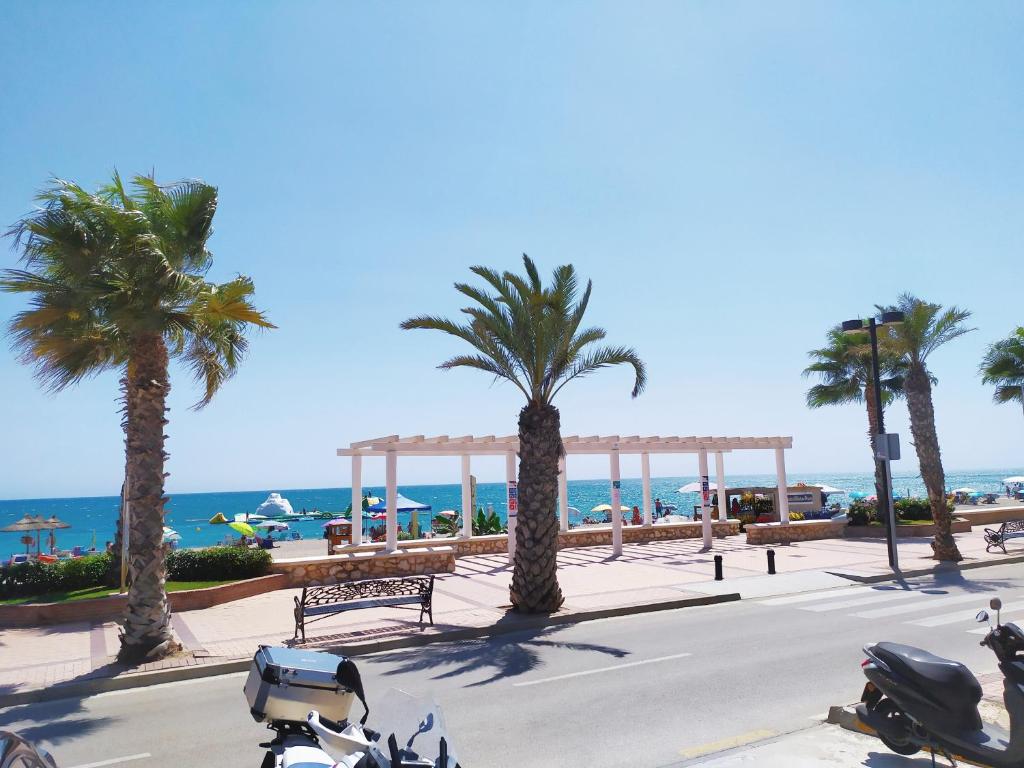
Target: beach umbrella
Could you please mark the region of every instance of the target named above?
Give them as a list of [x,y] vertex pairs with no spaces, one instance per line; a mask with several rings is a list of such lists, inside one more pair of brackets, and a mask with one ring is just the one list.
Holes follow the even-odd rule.
[[163,541],[164,543],[180,541],[181,535],[176,531],[171,528],[165,526],[163,529]]
[[34,516],[26,514],[22,518],[11,524],[0,529],[3,532],[23,532],[36,531],[37,552],[41,552],[41,530],[47,529],[51,529],[50,524],[40,516]]
[[229,522],[227,526],[242,535],[251,537],[255,535],[254,529],[246,523],[239,522],[235,521],[236,522]]
[[441,510],[438,514],[445,517],[453,517],[451,518],[457,517],[458,513],[454,510]]
[[[602,504],[598,505],[591,509],[591,512],[611,512],[612,508],[610,504]],[[629,512],[631,508],[624,505],[620,506],[620,512]]]
[[578,508],[571,506],[567,506],[567,510],[571,515],[575,515],[578,516],[582,514],[580,510]]
[[977,492],[976,489],[968,487],[961,487],[963,488],[954,489],[951,493],[958,494],[972,494]]
[[[687,484],[677,489],[677,493],[702,493],[702,485],[698,480]],[[715,483],[709,483],[709,491],[716,491],[717,487]]]
[[351,522],[347,519],[341,518],[336,518],[326,522],[322,524],[322,529],[333,525],[348,524]]
[[210,524],[227,524],[229,521],[222,512],[217,512],[209,521]]
[[1002,481],[1005,484],[1011,484],[1024,483],[1024,476],[1020,475],[1006,478]]
[[859,491],[849,492],[849,497],[854,500],[862,500],[867,498],[867,494]]
[[[408,498],[399,493],[396,499],[397,512],[422,511],[429,511],[432,509],[431,505],[419,503]],[[386,512],[386,500],[379,500],[375,503],[367,506],[367,511],[374,512]]]
[[289,530],[289,525],[284,522],[267,520],[256,523],[252,528],[259,528],[271,531],[280,530]]

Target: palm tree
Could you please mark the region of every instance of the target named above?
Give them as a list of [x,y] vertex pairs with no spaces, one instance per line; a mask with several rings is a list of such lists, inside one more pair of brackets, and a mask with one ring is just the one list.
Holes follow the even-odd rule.
[[927,366],[928,357],[943,345],[973,330],[963,325],[972,313],[955,306],[945,309],[941,305],[924,301],[910,294],[901,294],[893,307],[877,307],[881,311],[901,311],[905,317],[901,324],[886,327],[883,343],[891,353],[902,357],[907,366],[904,390],[910,417],[912,435],[936,528],[935,538],[932,545],[937,560],[957,562],[962,558],[951,532],[952,516],[948,508],[945,495],[945,480],[935,422],[932,394],[934,379]]
[[112,183],[92,194],[73,182],[56,180],[36,198],[42,206],[16,223],[9,232],[21,252],[24,269],[5,270],[0,289],[29,295],[30,308],[16,314],[9,324],[14,348],[44,386],[55,391],[107,370],[120,370],[125,434],[127,499],[130,505],[130,585],[119,656],[124,661],[153,658],[175,649],[165,588],[163,536],[166,399],[169,391],[168,362],[171,356],[185,364],[204,388],[196,409],[207,405],[223,382],[234,374],[248,346],[244,334],[248,326],[273,327],[251,302],[254,289],[251,279],[241,276],[220,285],[204,280],[213,255],[206,248],[217,203],[217,189],[199,181],[185,181],[162,187],[149,177],[135,177],[131,195],[115,172]]
[[[826,347],[813,350],[808,353],[813,362],[802,372],[804,376],[816,375],[821,381],[808,389],[806,399],[808,407],[813,408],[851,403],[865,403],[868,422],[868,435],[879,498],[884,498],[884,480],[879,462],[875,460],[876,436],[879,431],[879,422],[875,399],[874,384],[868,334],[845,334],[839,326],[828,330]],[[901,396],[906,366],[900,358],[887,354],[882,349],[879,359],[883,406],[887,406],[897,397]]]
[[980,368],[983,383],[995,385],[993,400],[997,403],[1018,402],[1024,408],[1024,327],[1018,327],[1010,336],[989,346],[983,358]]
[[471,346],[476,353],[457,355],[439,365],[443,370],[467,366],[512,383],[528,401],[519,414],[519,507],[514,566],[510,594],[512,606],[520,612],[541,613],[556,611],[563,602],[556,571],[558,521],[556,515],[558,461],[563,453],[559,411],[551,402],[566,384],[607,366],[626,364],[634,368],[633,398],[646,387],[646,367],[632,348],[593,346],[607,336],[603,328],[580,328],[593,289],[590,281],[577,302],[577,275],[572,264],[555,268],[550,287],[544,287],[534,262],[524,254],[525,276],[478,266],[470,270],[487,283],[494,293],[458,282],[454,287],[478,305],[462,309],[470,320],[464,324],[436,316],[417,316],[402,323],[401,328],[438,330],[459,338]]

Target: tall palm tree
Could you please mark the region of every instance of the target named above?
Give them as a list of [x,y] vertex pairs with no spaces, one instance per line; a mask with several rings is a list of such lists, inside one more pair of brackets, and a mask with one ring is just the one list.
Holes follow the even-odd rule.
[[[884,480],[879,462],[875,460],[876,438],[879,422],[875,399],[874,383],[868,334],[845,334],[839,326],[828,330],[826,346],[807,353],[813,362],[802,372],[804,376],[817,376],[820,382],[807,389],[806,400],[808,407],[813,408],[851,403],[865,403],[868,423],[868,436],[879,499],[884,497]],[[879,360],[883,407],[888,405],[902,394],[906,366],[901,359],[881,350]]]
[[1018,402],[1024,408],[1024,327],[1018,327],[1010,336],[989,346],[983,358],[980,368],[983,383],[995,385],[993,400],[997,403]]
[[932,545],[936,559],[956,562],[962,558],[951,532],[952,517],[945,498],[945,480],[935,422],[932,394],[934,379],[927,365],[928,358],[937,349],[974,329],[963,325],[972,313],[955,306],[946,308],[906,293],[899,296],[895,306],[877,308],[881,311],[901,311],[905,318],[901,324],[886,327],[882,342],[892,353],[902,357],[907,366],[904,390],[910,417],[912,435],[936,528],[935,538]]
[[462,310],[470,319],[464,324],[436,316],[418,316],[403,322],[401,328],[439,330],[467,342],[476,352],[454,356],[438,367],[446,370],[458,367],[475,368],[512,383],[528,401],[519,414],[519,507],[514,566],[510,594],[512,606],[523,613],[555,612],[563,602],[556,571],[558,521],[556,515],[558,460],[563,455],[559,411],[551,402],[566,384],[607,366],[626,364],[634,368],[633,398],[645,388],[646,368],[633,348],[593,346],[605,338],[606,331],[598,327],[580,328],[593,289],[590,280],[578,301],[578,278],[572,264],[555,268],[551,285],[545,288],[534,262],[524,254],[525,276],[474,265],[470,270],[485,281],[494,292],[457,282],[454,288],[477,304]]
[[183,362],[204,387],[196,408],[206,406],[224,381],[234,374],[248,346],[244,334],[248,326],[274,327],[252,304],[253,282],[243,275],[220,285],[204,280],[212,258],[207,246],[217,202],[217,188],[195,180],[160,186],[150,177],[135,177],[130,195],[116,172],[112,183],[92,194],[73,182],[56,180],[37,197],[40,207],[17,222],[9,232],[21,252],[24,269],[5,270],[0,289],[29,296],[29,308],[16,314],[9,324],[14,346],[44,386],[55,391],[107,370],[120,370],[125,434],[127,499],[130,505],[130,585],[119,657],[126,662],[159,656],[174,648],[165,583],[163,539],[166,400],[169,391],[168,362],[171,356]]

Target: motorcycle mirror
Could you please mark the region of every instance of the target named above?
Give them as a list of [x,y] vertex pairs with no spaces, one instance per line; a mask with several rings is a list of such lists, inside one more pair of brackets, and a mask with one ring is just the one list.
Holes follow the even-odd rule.
[[997,611],[1001,609],[1002,605],[1000,598],[995,597],[990,600],[990,608]]
[[989,621],[989,614],[983,610],[978,612],[976,616],[976,621],[979,623],[985,623]]

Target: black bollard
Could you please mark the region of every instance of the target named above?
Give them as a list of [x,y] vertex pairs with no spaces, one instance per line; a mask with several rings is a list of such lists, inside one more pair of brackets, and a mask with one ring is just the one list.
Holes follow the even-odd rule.
[[775,557],[775,553],[774,549],[767,549],[768,574],[772,575],[776,574]]
[[720,555],[714,555],[715,575],[715,580],[719,581],[723,580],[723,557]]

